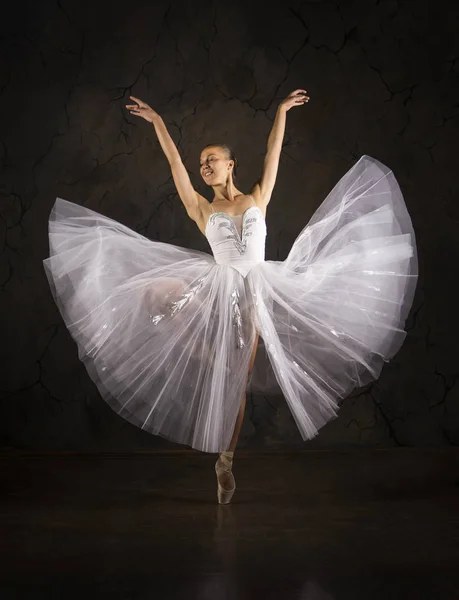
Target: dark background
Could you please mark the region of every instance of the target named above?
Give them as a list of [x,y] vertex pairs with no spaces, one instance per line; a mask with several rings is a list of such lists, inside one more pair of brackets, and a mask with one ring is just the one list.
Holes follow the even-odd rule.
[[289,110],[278,179],[267,214],[267,260],[284,260],[294,240],[331,188],[362,154],[369,154],[392,168],[402,188],[417,236],[420,276],[405,343],[393,361],[386,365],[378,382],[344,400],[338,419],[328,424],[314,440],[304,445],[282,397],[250,397],[239,445],[246,448],[457,445],[459,441],[457,282],[459,209],[457,187],[459,124],[459,12],[443,2],[396,1],[220,2],[90,2],[59,0],[13,3],[2,16],[0,86],[0,290],[2,337],[0,416],[1,446],[43,449],[122,450],[178,447],[122,421],[102,400],[77,355],[77,348],[65,327],[50,292],[41,261],[48,256],[47,219],[57,196],[86,206],[122,222],[150,238],[208,252],[210,248],[178,199],[167,162],[151,125],[129,114],[124,107],[130,94],[140,97],[162,115],[198,190],[210,199],[213,193],[200,181],[199,153],[206,144],[224,142],[233,147],[239,162],[239,187],[246,192],[260,175],[267,141],[278,103],[296,87],[308,90],[310,104]]

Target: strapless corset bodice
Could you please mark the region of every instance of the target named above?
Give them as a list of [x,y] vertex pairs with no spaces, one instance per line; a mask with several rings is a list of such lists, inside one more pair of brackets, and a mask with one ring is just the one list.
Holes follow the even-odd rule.
[[258,206],[251,206],[241,215],[231,216],[224,212],[216,212],[211,214],[206,227],[206,235],[212,250],[215,261],[219,264],[226,264],[237,270],[245,277],[251,268],[256,264],[265,260],[265,242],[267,230],[265,219],[262,212]]

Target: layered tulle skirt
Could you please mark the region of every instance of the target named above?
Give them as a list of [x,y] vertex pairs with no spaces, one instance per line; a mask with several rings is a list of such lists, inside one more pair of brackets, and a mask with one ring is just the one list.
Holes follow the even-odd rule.
[[[365,155],[342,178],[297,237],[285,261],[266,261],[254,265],[245,277],[228,265],[217,264],[210,254],[151,240],[114,220],[85,207],[57,198],[51,212],[49,224],[50,257],[43,261],[52,294],[67,327],[78,347],[78,354],[103,398],[124,418],[146,431],[206,452],[219,452],[228,449],[243,396],[249,383],[254,391],[282,391],[303,439],[313,438],[319,428],[336,415],[339,401],[355,387],[377,378],[384,363],[396,353],[405,338],[404,323],[412,302],[417,276],[415,237],[400,189],[390,169]],[[248,381],[249,367],[257,332],[261,349],[257,368]]]

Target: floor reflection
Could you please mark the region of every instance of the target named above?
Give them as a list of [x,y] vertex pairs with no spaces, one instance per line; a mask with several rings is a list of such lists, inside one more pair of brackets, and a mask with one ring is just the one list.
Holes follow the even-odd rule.
[[[231,505],[217,505],[216,510],[215,526],[213,534],[215,553],[219,558],[222,566],[222,572],[210,574],[203,580],[199,591],[204,599],[236,598],[240,600],[253,600],[255,591],[252,580],[244,581],[244,576],[240,576],[240,571],[238,558],[239,552],[239,545],[244,543],[243,534],[238,522],[239,506]],[[298,584],[293,579],[291,583],[284,582],[282,590],[281,600],[338,600],[332,594],[321,587],[317,580],[311,577]],[[270,570],[272,565],[267,564],[265,571],[259,574],[260,581],[256,598],[271,597],[271,591],[266,590],[266,596],[262,596],[263,577],[266,577],[266,587],[272,587]]]
[[361,453],[238,454],[236,475],[238,490],[230,506],[217,505],[213,457],[195,454],[124,456],[80,456],[6,457],[0,464],[0,477],[5,492],[0,496],[1,560],[0,599],[66,600],[132,598],[139,600],[408,600],[459,599],[459,560],[457,508],[459,499],[457,476],[458,452],[398,449]]

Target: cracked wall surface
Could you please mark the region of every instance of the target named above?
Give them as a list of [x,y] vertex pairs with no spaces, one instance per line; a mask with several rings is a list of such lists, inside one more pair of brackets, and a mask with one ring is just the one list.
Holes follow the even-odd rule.
[[[162,115],[198,191],[211,198],[199,175],[199,153],[206,144],[222,140],[235,148],[239,163],[239,187],[246,191],[260,175],[266,144],[278,103],[294,88],[307,88],[311,103],[289,111],[277,183],[267,213],[267,260],[284,260],[294,240],[331,188],[362,154],[373,156],[393,169],[405,197],[417,236],[420,276],[405,343],[378,381],[344,399],[338,418],[326,425],[308,447],[334,447],[354,445],[438,445],[459,443],[458,352],[458,223],[457,146],[459,139],[459,10],[450,4],[385,0],[227,3],[159,2],[78,2],[72,0],[15,3],[1,24],[0,115],[0,289],[2,324],[2,369],[0,396],[1,442],[3,446],[107,450],[176,447],[123,421],[103,402],[77,355],[77,349],[53,302],[41,261],[48,256],[48,217],[56,196],[81,204],[115,219],[150,238],[211,253],[209,245],[187,214],[177,195],[167,163],[152,127],[124,110],[130,93],[143,99]],[[305,447],[283,397],[250,396],[239,446],[248,448]]]

